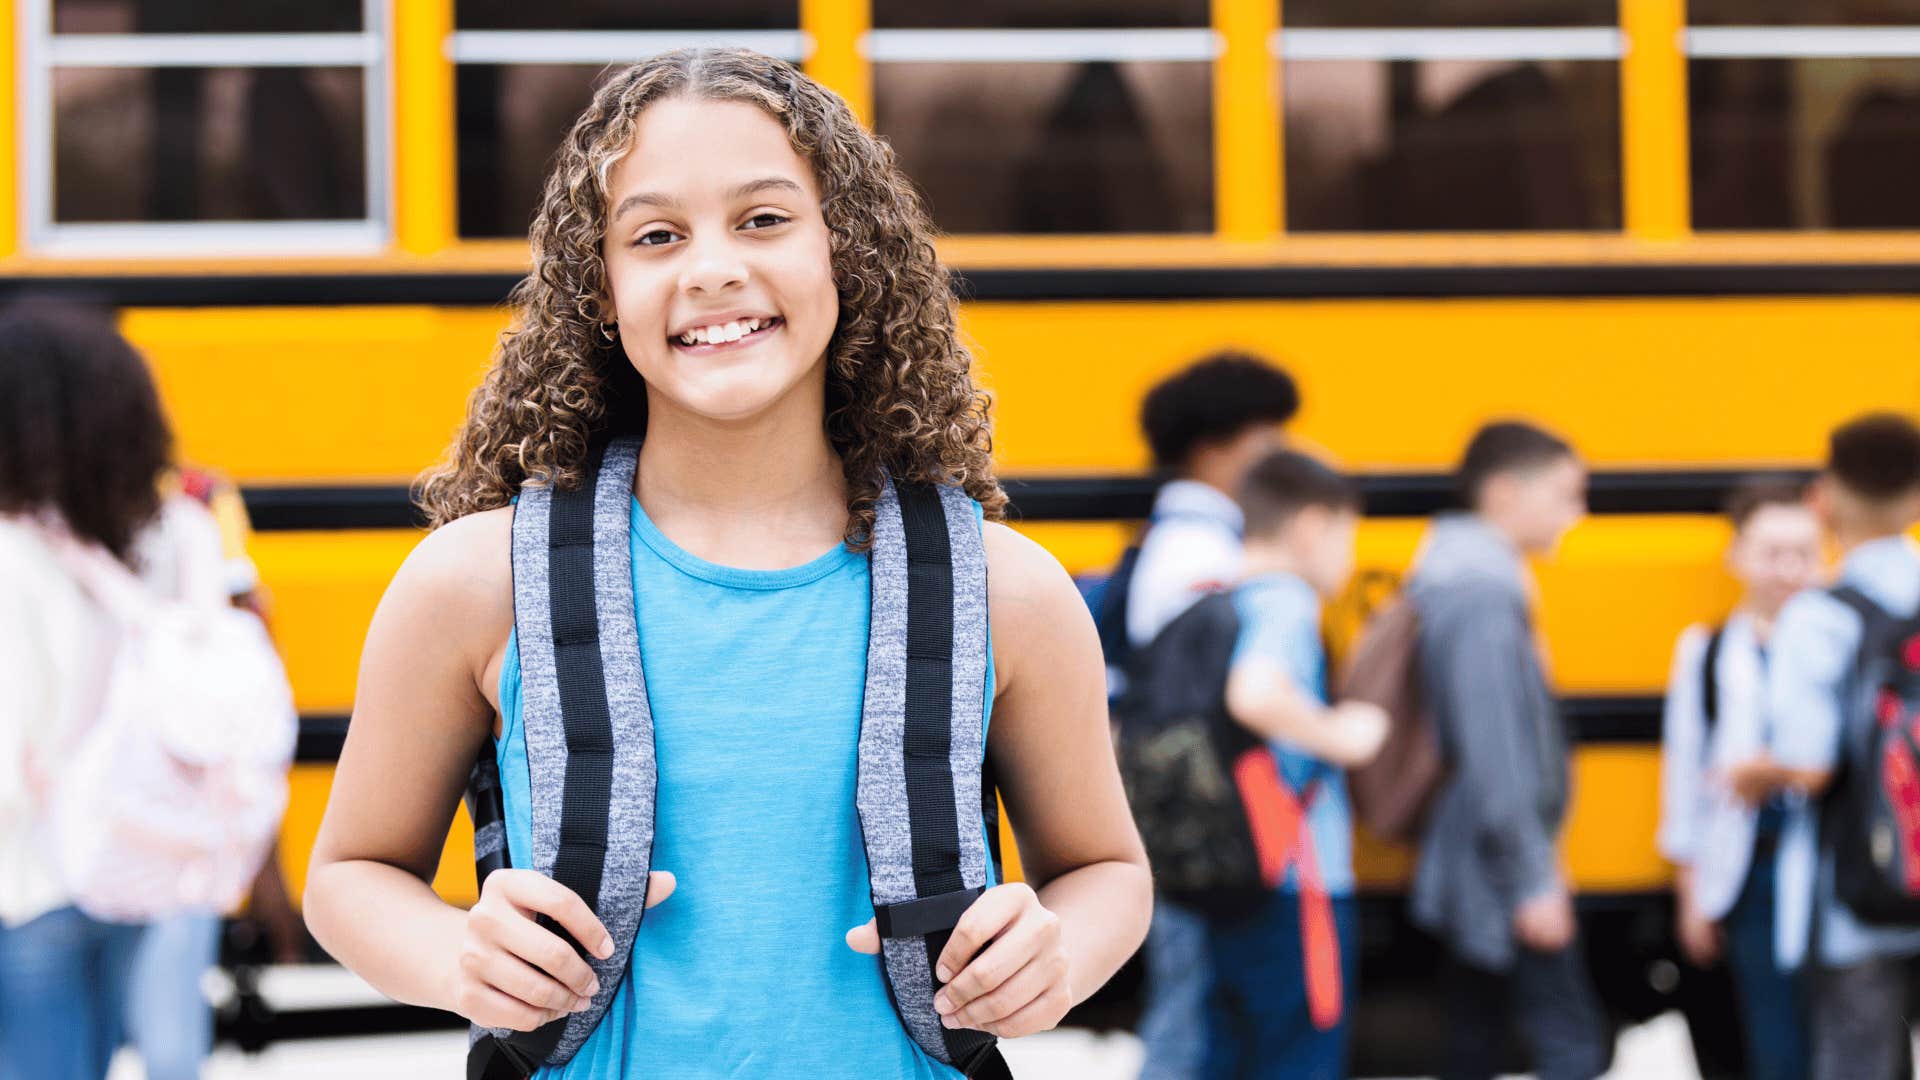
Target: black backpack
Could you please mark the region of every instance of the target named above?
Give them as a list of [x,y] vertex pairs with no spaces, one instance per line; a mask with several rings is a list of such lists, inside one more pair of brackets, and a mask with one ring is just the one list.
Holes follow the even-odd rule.
[[[1241,623],[1229,593],[1204,596],[1173,621],[1147,646],[1134,652],[1126,691],[1115,707],[1120,772],[1159,890],[1174,902],[1213,917],[1239,917],[1255,911],[1283,874],[1316,784],[1298,798],[1287,791],[1267,744],[1230,717],[1225,702],[1226,682]],[[1294,814],[1274,813],[1284,803],[1299,808]]]
[[1837,895],[1864,922],[1886,925],[1920,925],[1920,616],[1895,617],[1853,587],[1843,586],[1829,593],[1858,614],[1863,632],[1849,688],[1849,708],[1845,714],[1842,752],[1835,779],[1822,808],[1822,826],[1834,851]]

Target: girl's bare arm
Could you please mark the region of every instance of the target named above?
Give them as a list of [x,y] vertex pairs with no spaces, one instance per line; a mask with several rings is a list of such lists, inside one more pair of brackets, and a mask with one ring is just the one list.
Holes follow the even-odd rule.
[[550,913],[591,949],[606,939],[605,931],[577,895],[529,870],[495,872],[471,913],[444,903],[429,886],[471,767],[491,732],[496,706],[486,689],[511,625],[510,510],[496,510],[451,523],[424,539],[397,574],[375,613],[364,647],[354,712],[314,852],[304,899],[306,921],[318,941],[336,958],[396,1000],[454,1011],[487,1025],[529,1029],[582,1005],[596,988],[591,970],[563,940],[532,922],[533,912]]

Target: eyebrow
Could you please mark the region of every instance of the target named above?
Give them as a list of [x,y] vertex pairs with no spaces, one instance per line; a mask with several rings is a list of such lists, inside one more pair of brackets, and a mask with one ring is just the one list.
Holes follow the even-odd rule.
[[[797,182],[785,177],[764,177],[737,185],[726,193],[726,200],[732,202],[766,191],[780,191],[784,193],[803,194],[804,190]],[[669,194],[654,192],[640,192],[628,196],[621,201],[613,213],[611,220],[616,221],[630,210],[642,206],[652,206],[670,210],[680,209],[680,201]]]

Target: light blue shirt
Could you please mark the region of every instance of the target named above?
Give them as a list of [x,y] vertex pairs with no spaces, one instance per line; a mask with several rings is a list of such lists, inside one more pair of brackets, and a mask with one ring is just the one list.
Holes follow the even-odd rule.
[[[1793,768],[1830,769],[1838,763],[1851,678],[1864,627],[1854,611],[1824,591],[1808,591],[1792,599],[1780,615],[1770,652],[1769,695],[1772,726],[1770,745],[1778,762]],[[1784,965],[1798,966],[1808,955],[1809,936],[1818,918],[1819,965],[1844,968],[1877,956],[1920,954],[1920,932],[1879,928],[1861,923],[1835,896],[1831,853],[1819,850],[1816,810],[1801,800],[1790,813],[1777,864],[1782,881],[1776,933],[1777,954]],[[1920,547],[1902,535],[1862,544],[1845,558],[1838,582],[1854,586],[1892,615],[1905,616],[1920,608]]]
[[[676,892],[644,915],[628,967],[607,1013],[567,1066],[538,1073],[544,1080],[653,1080],[660,1077],[819,1078],[841,1076],[949,1079],[958,1072],[929,1058],[908,1035],[892,1005],[877,957],[853,952],[843,934],[874,916],[855,798],[858,741],[866,675],[870,606],[870,562],[842,545],[801,566],[775,571],[737,569],[702,560],[665,538],[633,500],[631,544],[640,651],[655,728],[658,779],[653,867],[676,874]],[[532,846],[517,640],[510,641],[499,683],[504,732],[497,748],[511,862],[525,867]],[[989,658],[985,699],[991,709],[994,676]]]
[[[1232,595],[1243,626],[1231,661],[1236,665],[1254,656],[1276,665],[1296,686],[1323,703],[1327,701],[1325,649],[1321,633],[1321,599],[1304,579],[1290,574],[1269,574],[1247,580]],[[1318,780],[1318,793],[1308,811],[1308,824],[1319,873],[1330,896],[1350,896],[1356,889],[1352,852],[1352,819],[1343,770],[1305,752],[1282,739],[1269,741],[1283,780],[1297,794],[1311,781]],[[1292,892],[1298,888],[1297,871],[1290,868],[1281,889]]]
[[[1663,714],[1662,799],[1658,846],[1663,857],[1692,870],[1695,901],[1706,918],[1721,919],[1731,910],[1745,884],[1755,844],[1758,814],[1714,778],[1733,765],[1757,757],[1766,747],[1766,664],[1751,615],[1736,614],[1724,624],[1713,677],[1719,697],[1710,733],[1704,706],[1703,666],[1711,628],[1690,626],[1677,643]],[[1776,905],[1781,880],[1776,874]]]

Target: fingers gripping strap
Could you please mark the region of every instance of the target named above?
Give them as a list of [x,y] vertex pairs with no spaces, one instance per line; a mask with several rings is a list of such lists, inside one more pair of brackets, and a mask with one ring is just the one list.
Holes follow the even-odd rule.
[[[582,487],[566,492],[530,485],[521,495],[514,521],[515,616],[523,679],[522,715],[530,778],[533,867],[572,889],[593,908],[614,940],[614,955],[603,961],[582,950],[602,988],[588,1008],[531,1033],[496,1032],[477,1043],[470,1067],[515,1070],[527,1063],[565,1063],[580,1048],[603,1014],[620,981],[644,905],[652,842],[656,774],[650,714],[639,660],[630,559],[630,506],[637,442],[614,441]],[[567,938],[566,932],[542,916],[541,925]]]

